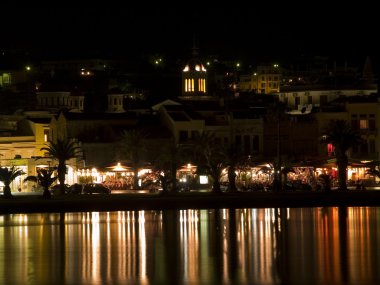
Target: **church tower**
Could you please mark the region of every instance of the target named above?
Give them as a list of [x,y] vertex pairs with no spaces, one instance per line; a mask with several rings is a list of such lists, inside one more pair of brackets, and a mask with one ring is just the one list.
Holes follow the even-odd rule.
[[182,72],[182,96],[180,96],[180,99],[189,100],[197,100],[208,99],[209,97],[207,94],[207,72],[203,64],[198,58],[198,53],[197,48],[193,47],[193,55],[191,59],[187,63],[184,68]]

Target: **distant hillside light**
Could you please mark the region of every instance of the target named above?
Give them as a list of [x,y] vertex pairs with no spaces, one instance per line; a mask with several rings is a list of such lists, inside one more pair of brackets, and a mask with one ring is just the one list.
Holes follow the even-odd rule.
[[276,68],[278,68],[280,66],[277,64],[272,65]]
[[28,71],[32,70],[31,69],[31,67],[29,65],[24,68]]
[[240,67],[240,63],[238,63],[240,62],[236,63],[236,67]]
[[83,68],[81,68],[80,75],[85,76],[90,76],[94,74],[90,71]]

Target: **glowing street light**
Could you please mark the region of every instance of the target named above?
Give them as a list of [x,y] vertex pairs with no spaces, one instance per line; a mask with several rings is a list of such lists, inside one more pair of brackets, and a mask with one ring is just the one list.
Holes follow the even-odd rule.
[[155,60],[155,64],[158,65],[162,62],[162,58],[159,58]]

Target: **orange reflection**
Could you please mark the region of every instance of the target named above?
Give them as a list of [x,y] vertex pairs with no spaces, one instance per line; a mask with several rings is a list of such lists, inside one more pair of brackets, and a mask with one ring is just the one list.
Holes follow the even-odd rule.
[[170,282],[178,284],[307,284],[311,279],[316,284],[373,284],[380,283],[377,266],[380,262],[380,221],[379,208],[358,207],[354,208],[328,208],[253,209],[222,209],[167,211],[130,211],[51,214],[17,214],[0,216],[0,284],[27,284],[31,282],[38,284],[121,284],[166,284]]

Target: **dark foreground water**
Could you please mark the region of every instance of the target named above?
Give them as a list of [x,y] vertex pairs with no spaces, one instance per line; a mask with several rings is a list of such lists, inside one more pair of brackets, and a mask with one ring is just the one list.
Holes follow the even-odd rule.
[[323,208],[185,210],[179,211],[150,211],[94,212],[55,214],[16,214],[0,216],[0,284],[229,284],[380,284],[380,208],[330,208]]

